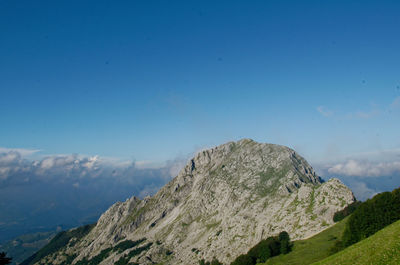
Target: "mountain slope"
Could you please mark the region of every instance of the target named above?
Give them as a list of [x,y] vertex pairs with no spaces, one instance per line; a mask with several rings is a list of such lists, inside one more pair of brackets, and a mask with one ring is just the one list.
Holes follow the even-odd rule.
[[[331,226],[333,214],[355,200],[351,191],[336,178],[324,183],[315,173],[311,166],[292,149],[277,145],[257,143],[248,139],[235,142],[230,142],[214,148],[200,152],[185,166],[180,173],[154,196],[140,200],[134,196],[123,203],[117,202],[103,214],[91,232],[81,240],[42,260],[43,263],[61,264],[66,256],[75,257],[74,261],[96,259],[103,264],[113,264],[125,258],[143,264],[151,264],[168,260],[166,264],[196,264],[199,259],[211,260],[214,256],[224,263],[231,262],[235,257],[243,253],[262,239],[284,230],[288,232],[292,239],[305,239]],[[140,246],[113,252],[114,246],[128,240],[135,241],[146,237],[141,246],[149,246],[130,258],[129,254]]]
[[276,256],[269,259],[263,264],[268,265],[307,265],[312,263],[323,259],[331,255],[331,249],[337,241],[340,241],[348,218],[346,218],[325,230],[310,238],[303,240],[294,241],[292,250],[288,254]]
[[351,264],[366,264],[383,265],[400,264],[400,220],[380,230],[375,234],[321,261],[313,264],[323,265],[326,264],[332,265],[336,264],[340,265]]

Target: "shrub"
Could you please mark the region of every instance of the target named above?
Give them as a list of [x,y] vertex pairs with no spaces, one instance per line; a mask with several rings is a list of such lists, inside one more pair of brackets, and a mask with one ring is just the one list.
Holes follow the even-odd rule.
[[287,254],[290,250],[290,239],[289,234],[285,231],[284,231],[280,233],[278,237],[279,238],[280,246],[280,253],[283,254]]
[[235,261],[230,264],[232,265],[251,265],[255,264],[250,256],[246,255],[243,254],[243,255],[238,256],[235,260]]

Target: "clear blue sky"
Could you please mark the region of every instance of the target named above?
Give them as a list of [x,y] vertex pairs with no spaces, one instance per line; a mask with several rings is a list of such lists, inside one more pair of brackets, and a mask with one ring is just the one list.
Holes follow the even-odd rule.
[[0,147],[41,149],[43,154],[74,153],[143,160],[162,161],[192,152],[198,148],[244,138],[287,145],[296,149],[311,161],[322,161],[335,156],[400,148],[400,1],[33,1],[0,0]]

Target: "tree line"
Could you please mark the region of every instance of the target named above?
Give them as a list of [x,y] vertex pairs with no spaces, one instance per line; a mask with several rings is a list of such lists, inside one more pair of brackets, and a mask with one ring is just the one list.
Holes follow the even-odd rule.
[[[278,236],[273,237],[269,237],[265,240],[261,240],[258,244],[251,248],[248,252],[237,257],[230,265],[254,265],[258,263],[264,262],[271,257],[290,252],[292,246],[289,235],[286,231],[282,231]],[[199,265],[223,265],[215,258],[210,262],[205,262],[203,258],[199,263]]]
[[344,248],[357,242],[370,236],[385,227],[400,219],[400,187],[390,192],[385,192],[375,195],[373,198],[361,203],[349,218],[342,238]]
[[390,192],[385,192],[378,194],[364,202],[356,202],[350,205],[341,211],[334,214],[334,222],[339,221],[350,214],[350,216],[346,223],[344,231],[340,241],[337,241],[335,245],[332,247],[331,252],[334,253],[339,251],[368,237],[372,235],[378,231],[400,219],[400,187]]

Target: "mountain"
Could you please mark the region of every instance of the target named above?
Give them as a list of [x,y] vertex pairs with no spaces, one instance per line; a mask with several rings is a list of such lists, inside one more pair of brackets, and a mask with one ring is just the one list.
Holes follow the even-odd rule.
[[291,239],[304,239],[312,236],[332,225],[334,213],[355,201],[353,193],[336,178],[325,182],[317,175],[307,161],[290,148],[277,145],[260,143],[247,139],[236,142],[231,142],[200,152],[181,170],[179,174],[152,197],[147,197],[142,200],[133,197],[123,202],[118,202],[112,206],[101,216],[96,225],[87,235],[81,238],[72,238],[68,243],[45,257],[35,257],[43,264],[65,264],[67,260],[73,264],[128,264],[128,261],[140,264],[197,264],[200,259],[210,260],[215,257],[226,265],[261,240],[285,230],[290,234]]

